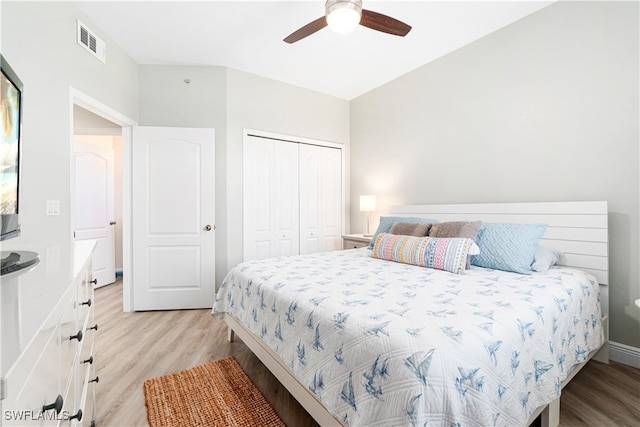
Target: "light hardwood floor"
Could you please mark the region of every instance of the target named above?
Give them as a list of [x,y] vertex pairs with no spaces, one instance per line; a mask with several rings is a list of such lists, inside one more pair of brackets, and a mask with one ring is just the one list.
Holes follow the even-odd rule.
[[[122,284],[117,283],[95,290],[95,313],[99,328],[96,343],[96,366],[100,380],[97,389],[97,426],[147,426],[143,389],[144,380],[191,367],[231,355],[235,357],[248,375],[262,392],[288,426],[300,427],[317,425],[312,419],[239,339],[232,343],[227,342],[225,322],[214,320],[209,310],[190,310],[122,313]],[[640,370],[613,362],[609,365],[591,361],[562,392],[560,426],[614,427],[623,426],[640,427]]]

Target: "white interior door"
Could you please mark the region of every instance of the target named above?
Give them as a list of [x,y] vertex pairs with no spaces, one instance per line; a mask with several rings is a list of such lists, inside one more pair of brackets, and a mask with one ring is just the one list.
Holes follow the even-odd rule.
[[298,144],[247,135],[244,141],[243,169],[244,237],[243,244],[244,260],[257,259],[298,254],[299,250],[298,201]]
[[215,291],[214,214],[214,129],[135,127],[133,131],[132,152],[132,268],[133,310],[208,308],[212,307]]
[[342,211],[342,177],[341,153],[340,149],[304,144],[300,144],[299,154],[300,182],[300,253],[304,254],[341,249]]
[[75,240],[86,240],[93,239],[97,242],[93,260],[93,278],[97,279],[97,287],[115,282],[115,257],[114,234],[115,219],[114,212],[114,152],[112,147],[85,142],[77,138],[74,141],[74,170],[75,188],[74,203],[75,227],[74,232]]

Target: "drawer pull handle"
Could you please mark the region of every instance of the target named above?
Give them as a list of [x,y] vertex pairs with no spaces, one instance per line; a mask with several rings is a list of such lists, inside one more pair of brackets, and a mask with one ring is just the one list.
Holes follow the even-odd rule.
[[83,413],[81,409],[80,408],[76,414],[69,417],[69,420],[73,420],[76,419],[79,421],[83,420],[82,419]]
[[92,380],[89,380],[88,383],[94,383],[92,382],[99,383],[99,376],[96,376],[96,378]]
[[81,303],[81,305],[88,305],[86,306],[91,307],[92,303],[92,301],[93,300],[89,299],[86,301]]
[[97,331],[98,329],[98,324],[96,324],[93,326],[86,329],[89,330],[93,330]]
[[96,278],[92,280],[88,283],[91,283],[95,285],[97,285],[97,278]]
[[62,409],[64,401],[62,396],[58,395],[54,403],[52,403],[48,405],[43,405],[42,409],[43,413],[51,409],[55,409],[56,410],[56,414],[59,414]]
[[94,358],[93,360],[93,356],[89,356],[91,357],[87,359],[82,361],[81,363],[86,363],[93,364]]
[[79,330],[77,334],[69,337],[69,340],[77,339],[79,343],[80,342],[81,342],[83,338],[83,335],[82,330]]

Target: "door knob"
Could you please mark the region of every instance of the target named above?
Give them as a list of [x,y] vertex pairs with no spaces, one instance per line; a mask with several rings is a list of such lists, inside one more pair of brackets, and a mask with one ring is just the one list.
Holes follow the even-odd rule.
[[212,230],[212,226],[211,225],[207,225],[203,228],[207,231],[211,231]]
[[111,221],[110,220],[109,225],[114,226],[112,225],[116,225],[117,222],[115,221]]

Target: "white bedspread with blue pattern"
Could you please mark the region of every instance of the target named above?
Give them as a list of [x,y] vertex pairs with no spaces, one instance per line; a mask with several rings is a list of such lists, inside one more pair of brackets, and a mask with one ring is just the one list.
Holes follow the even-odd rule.
[[529,276],[475,267],[460,275],[372,258],[367,248],[245,262],[230,271],[216,296],[213,312],[218,319],[224,311],[237,318],[251,331],[266,342],[286,363],[300,382],[305,385],[337,419],[354,426],[523,426],[534,410],[559,396],[562,383],[573,365],[585,361],[590,352],[600,347],[604,339],[601,318],[599,285],[594,277],[579,270],[561,267]]

